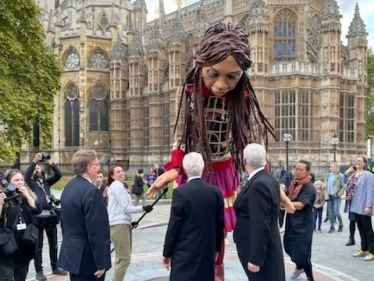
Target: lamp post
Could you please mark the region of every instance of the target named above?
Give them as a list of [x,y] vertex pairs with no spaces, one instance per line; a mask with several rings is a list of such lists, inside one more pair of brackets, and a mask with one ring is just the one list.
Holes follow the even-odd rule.
[[292,140],[292,136],[289,132],[285,132],[283,136],[283,141],[285,142],[286,146],[286,178],[287,184],[286,182],[287,187],[288,187],[290,183],[289,180],[289,144]]
[[335,132],[332,138],[331,142],[333,146],[333,161],[336,162],[336,148],[339,143],[339,139],[336,135]]

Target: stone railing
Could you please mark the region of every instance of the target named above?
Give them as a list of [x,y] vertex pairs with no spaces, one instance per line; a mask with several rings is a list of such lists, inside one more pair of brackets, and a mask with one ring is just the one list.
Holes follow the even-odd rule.
[[[274,76],[289,75],[297,74],[317,76],[328,75],[333,75],[334,73],[325,72],[322,63],[315,63],[295,61],[288,62],[284,62],[276,63],[270,66],[270,76]],[[352,80],[357,80],[358,76],[357,69],[343,68],[341,73],[337,74],[343,79]]]

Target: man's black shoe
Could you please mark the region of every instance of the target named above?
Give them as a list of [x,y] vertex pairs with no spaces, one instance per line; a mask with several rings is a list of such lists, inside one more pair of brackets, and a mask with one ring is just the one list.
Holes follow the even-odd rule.
[[59,275],[64,276],[68,274],[68,272],[60,268],[57,268],[53,270],[52,273],[56,275]]
[[35,279],[38,281],[46,281],[47,279],[45,275],[44,276],[43,271],[39,271],[41,272],[37,272]]

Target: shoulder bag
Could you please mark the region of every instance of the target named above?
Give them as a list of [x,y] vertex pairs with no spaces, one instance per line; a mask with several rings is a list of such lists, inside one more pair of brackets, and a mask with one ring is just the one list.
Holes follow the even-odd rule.
[[[15,237],[14,233],[14,229],[16,228],[18,216],[17,217],[14,222],[13,225],[12,229],[9,229],[5,227],[5,226],[0,229],[0,243],[2,250],[5,255],[9,255],[18,250],[18,246]],[[17,215],[18,215],[20,208],[19,204],[17,207]]]

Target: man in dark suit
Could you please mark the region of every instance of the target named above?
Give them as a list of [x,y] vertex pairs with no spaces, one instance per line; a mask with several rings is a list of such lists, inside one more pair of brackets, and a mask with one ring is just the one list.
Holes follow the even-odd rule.
[[236,244],[238,255],[240,260],[249,280],[254,281],[268,281],[270,280],[285,281],[285,273],[283,251],[278,226],[278,218],[280,206],[280,188],[278,183],[274,177],[264,169],[266,162],[266,152],[263,146],[254,143],[246,146],[244,150],[244,160],[245,168],[249,176],[247,185],[242,189],[235,202],[234,207],[237,217],[237,222],[234,232],[233,237]]
[[214,266],[216,253],[220,251],[224,233],[224,207],[223,196],[219,188],[207,183],[201,179],[204,168],[204,162],[201,154],[194,152],[185,155],[183,161],[183,168],[188,178],[188,182],[175,189],[173,193],[171,215],[166,235],[163,254],[163,264],[168,270],[171,266],[170,280],[187,281],[214,281],[215,277],[214,271],[216,266]]
[[111,267],[110,250],[110,229],[106,207],[99,189],[93,184],[100,169],[100,164],[95,151],[89,150],[80,150],[73,155],[72,161],[73,169],[77,176],[68,182],[61,195],[61,223],[63,238],[58,264],[62,268],[69,271],[71,281],[81,281],[104,280],[106,271]]

